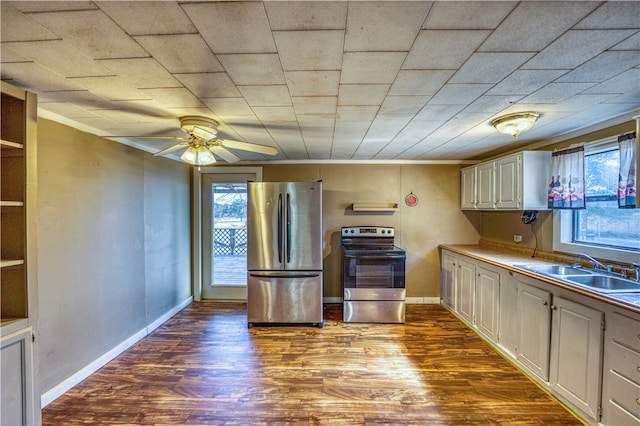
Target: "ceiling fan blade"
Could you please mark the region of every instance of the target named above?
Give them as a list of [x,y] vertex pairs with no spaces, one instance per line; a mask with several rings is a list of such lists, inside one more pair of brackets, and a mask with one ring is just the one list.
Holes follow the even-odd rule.
[[124,136],[104,136],[105,138],[116,139],[124,138],[135,139],[154,139],[175,140],[188,140],[187,138],[175,136],[145,136],[135,135],[137,136],[130,135],[126,135]]
[[233,140],[223,139],[219,140],[224,147],[241,150],[259,153],[267,155],[276,155],[278,151],[276,148],[268,146]]
[[223,147],[221,146],[211,146],[210,145],[209,150],[229,163],[234,163],[240,161],[240,158],[238,157],[234,154]]
[[175,145],[169,147],[154,154],[152,155],[155,156],[160,156],[177,150],[185,147],[189,146],[189,142],[188,141],[186,142],[182,142]]
[[215,138],[217,134],[198,126],[194,126],[193,130],[191,132],[193,135],[197,137],[205,140],[209,140]]

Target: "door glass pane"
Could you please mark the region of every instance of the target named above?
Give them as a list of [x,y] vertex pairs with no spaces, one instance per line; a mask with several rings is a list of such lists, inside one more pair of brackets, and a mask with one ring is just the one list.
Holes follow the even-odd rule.
[[212,194],[213,206],[212,213],[213,233],[211,241],[212,245],[213,266],[212,270],[213,274],[212,285],[235,286],[247,286],[247,280],[246,272],[247,266],[247,183],[212,183]]

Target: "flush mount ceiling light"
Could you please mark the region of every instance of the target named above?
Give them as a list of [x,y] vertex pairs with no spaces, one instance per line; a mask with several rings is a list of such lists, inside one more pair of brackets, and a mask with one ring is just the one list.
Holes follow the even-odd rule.
[[532,112],[524,112],[520,113],[509,114],[495,119],[490,124],[497,129],[500,133],[512,135],[515,139],[521,133],[531,128],[539,117],[540,114]]

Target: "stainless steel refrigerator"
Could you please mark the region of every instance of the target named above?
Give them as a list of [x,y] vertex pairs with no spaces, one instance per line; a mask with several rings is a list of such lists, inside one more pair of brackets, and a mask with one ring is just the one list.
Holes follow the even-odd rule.
[[323,327],[322,214],[322,182],[248,182],[248,257],[248,281],[247,318],[249,327],[261,323],[309,323]]

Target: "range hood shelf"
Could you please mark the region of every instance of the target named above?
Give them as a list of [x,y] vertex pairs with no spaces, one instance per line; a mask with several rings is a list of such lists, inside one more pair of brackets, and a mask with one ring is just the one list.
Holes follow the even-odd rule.
[[360,212],[392,212],[397,211],[399,207],[397,203],[353,203],[352,207],[353,211]]

